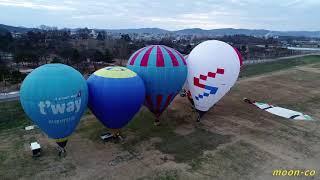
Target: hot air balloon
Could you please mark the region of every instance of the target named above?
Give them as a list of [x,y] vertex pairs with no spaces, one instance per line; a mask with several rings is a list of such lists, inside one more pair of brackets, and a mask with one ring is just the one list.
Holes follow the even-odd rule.
[[79,122],[79,121],[87,106],[88,96],[88,91],[86,82],[82,75],[76,70],[69,66],[62,64],[47,64],[35,69],[23,81],[20,91],[20,98],[21,104],[25,112],[32,121],[39,126],[39,128],[47,134],[51,138],[55,139],[57,144],[62,148],[61,151],[65,153],[65,148],[68,136],[70,136],[75,129]]
[[[187,78],[182,88],[183,91],[185,96],[186,96],[191,105],[191,106],[194,110],[194,104],[191,93],[188,86],[188,81]],[[184,56],[186,62],[187,64],[188,58],[189,55],[185,55],[187,56]]]
[[223,97],[230,89],[235,83],[239,75],[241,61],[238,54],[233,47],[228,44],[221,41],[214,40],[210,40],[202,43],[196,46],[191,52],[188,57],[188,86],[192,95],[193,100],[196,108],[199,114],[198,120],[199,122],[202,115],[207,111]]
[[[184,94],[185,93],[188,100],[192,106],[193,108],[194,106],[194,104],[191,93],[188,86],[188,81],[187,79],[183,87]],[[241,68],[242,66],[243,68],[243,59],[241,54],[238,50],[237,48],[233,47],[237,54],[240,62],[240,70]],[[188,62],[188,56],[190,55],[188,55],[184,56],[184,57],[186,61],[187,64]]]
[[161,114],[171,102],[181,89],[186,79],[187,73],[187,68],[186,63],[183,56],[177,51],[171,48],[161,45],[152,45],[141,49],[132,54],[127,64],[127,67],[138,74],[143,80],[145,84],[146,88],[146,99],[145,104],[151,112],[155,114],[156,118],[155,123],[157,126],[160,123],[159,118]]
[[240,52],[237,48],[233,47],[236,52],[238,56],[239,62],[240,60],[240,69],[243,65],[243,58]]
[[183,84],[182,92],[180,94],[181,97],[186,97],[190,103],[191,104],[191,108],[194,109],[194,104],[191,93],[188,86],[188,82],[187,79],[184,85]]
[[120,137],[120,129],[126,125],[133,117],[139,110],[145,99],[145,87],[143,82],[141,78],[134,72],[124,67],[106,67],[95,72],[89,77],[87,81],[89,92],[89,107],[94,115],[108,128],[112,129],[113,133],[113,137]]

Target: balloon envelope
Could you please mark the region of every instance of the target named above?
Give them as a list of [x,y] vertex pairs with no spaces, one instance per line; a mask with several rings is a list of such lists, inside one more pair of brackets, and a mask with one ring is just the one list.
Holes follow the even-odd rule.
[[[182,88],[185,92],[188,99],[192,105],[194,105],[192,97],[190,90],[188,86],[188,80],[187,78]],[[184,57],[187,64],[187,68],[188,66],[188,56],[190,55],[188,55],[184,56]]]
[[97,71],[89,77],[87,81],[89,90],[89,107],[92,111],[95,116],[107,127],[113,129],[119,129],[125,126],[133,117],[139,110],[144,101],[145,97],[145,89],[144,84],[141,78],[134,72],[126,68],[122,67],[107,67]]
[[[186,91],[188,91],[189,90],[188,86],[188,82],[187,77],[182,88],[183,89]],[[185,55],[184,58],[187,65],[188,56],[190,55]],[[188,65],[187,66],[188,68]]]
[[153,112],[158,118],[161,114],[180,91],[186,79],[187,73],[187,68],[186,63],[182,55],[177,51],[171,48],[161,45],[152,45],[141,49],[135,52],[130,58],[128,62],[127,67],[138,74],[143,80],[145,84],[146,88],[146,100],[145,104],[149,109],[152,113]]
[[211,41],[206,41],[196,46],[191,52],[188,57],[188,86],[191,92],[192,96],[196,109],[203,111],[207,111],[225,95],[235,83],[238,77],[240,69],[240,60],[238,55],[234,48],[228,44],[220,41],[214,40],[209,40]]
[[240,67],[244,66],[243,65],[243,58],[240,52],[237,48],[233,47],[236,52],[238,56],[239,62],[240,60]]
[[25,112],[35,124],[51,138],[58,139],[64,138],[70,135],[74,130],[79,122],[80,119],[87,106],[88,96],[88,91],[86,82],[82,75],[76,70],[69,66],[61,64],[47,64],[35,69],[23,81],[20,91],[20,101]]

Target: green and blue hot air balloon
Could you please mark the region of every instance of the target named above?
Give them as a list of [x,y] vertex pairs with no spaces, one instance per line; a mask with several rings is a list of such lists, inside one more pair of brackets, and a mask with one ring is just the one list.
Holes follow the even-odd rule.
[[93,73],[87,80],[89,92],[89,107],[95,116],[107,127],[113,130],[114,137],[118,135],[120,129],[126,125],[133,117],[139,110],[144,101],[145,97],[145,87],[143,82],[141,78],[134,72],[124,67],[119,67],[107,67],[99,70]]
[[20,91],[20,98],[21,104],[25,112],[32,121],[51,138],[55,139],[58,145],[63,148],[65,147],[67,141],[67,137],[72,134],[79,122],[79,121],[87,106],[88,96],[88,91],[86,82],[82,75],[76,70],[69,66],[62,64],[47,64],[35,69],[23,81]]

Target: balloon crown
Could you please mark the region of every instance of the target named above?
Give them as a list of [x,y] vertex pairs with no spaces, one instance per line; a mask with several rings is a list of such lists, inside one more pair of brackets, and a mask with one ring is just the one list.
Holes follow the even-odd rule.
[[186,66],[186,63],[184,57],[176,50],[172,48],[162,45],[150,45],[140,49],[134,53],[133,53],[128,62],[128,66],[135,66],[148,67],[148,66],[161,68],[162,67],[177,67]]
[[112,67],[106,67],[95,72],[94,71],[94,75],[106,78],[129,78],[137,76],[138,75],[134,72],[124,67],[116,66]]

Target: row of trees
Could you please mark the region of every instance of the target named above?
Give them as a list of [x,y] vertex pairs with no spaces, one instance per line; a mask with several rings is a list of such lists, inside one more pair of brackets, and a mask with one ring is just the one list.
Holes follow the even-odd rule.
[[76,64],[85,61],[89,59],[92,61],[99,61],[112,62],[114,55],[115,51],[106,48],[102,50],[97,48],[91,49],[82,49],[75,46],[71,44],[70,39],[65,39],[65,37],[59,38],[46,38],[47,34],[40,32],[29,32],[19,38],[12,38],[11,33],[7,32],[0,31],[0,52],[5,52],[14,54],[14,61],[17,63],[31,63],[37,66],[41,62],[48,62],[49,57],[53,57],[57,56],[62,61],[68,64]]
[[[120,39],[106,38],[107,33],[103,32],[99,32],[97,39],[89,39],[90,30],[86,28],[77,30],[76,36],[80,37],[74,40],[69,30],[58,30],[54,28],[49,29],[50,30],[32,31],[28,32],[19,38],[13,38],[9,32],[5,32],[1,38],[0,36],[0,50],[13,53],[15,62],[20,63],[27,62],[36,66],[41,62],[47,62],[50,57],[59,57],[60,61],[69,64],[77,64],[87,60],[96,61],[112,62],[114,58],[120,60],[120,64],[123,64],[123,61],[127,60],[132,53],[138,49],[151,44],[162,44],[176,49],[184,54],[189,54],[193,47],[187,42],[189,41],[182,39],[176,42],[175,37],[165,37],[159,40],[154,39],[152,40],[137,40],[133,41],[128,34],[123,34]],[[96,44],[90,47],[88,43],[95,40]],[[228,39],[233,39],[230,37],[225,37]],[[42,29],[48,29],[46,27]],[[84,44],[87,45],[80,46]]]
[[[124,34],[118,39],[110,38],[106,32],[100,31],[96,39],[90,38],[90,30],[86,28],[82,29],[78,29],[76,35],[72,34],[69,30],[59,30],[54,28],[42,27],[43,30],[27,32],[18,38],[13,38],[10,32],[0,29],[0,51],[14,53],[14,60],[18,63],[28,63],[37,66],[40,62],[47,63],[52,57],[56,57],[55,60],[72,65],[77,65],[88,60],[93,61],[113,62],[113,59],[119,59],[121,64],[128,59],[131,54],[138,49],[151,44],[162,44],[173,48],[184,54],[189,54],[193,47],[198,43],[211,38],[205,37],[189,39],[176,40],[175,36],[165,36],[161,39],[144,40],[140,39],[132,40],[128,34]],[[245,48],[244,44],[277,44],[278,40],[270,38],[268,39],[242,35],[236,35],[232,36],[226,36],[215,38],[232,44],[241,47],[240,52],[245,52]],[[74,38],[75,35],[78,38]]]

